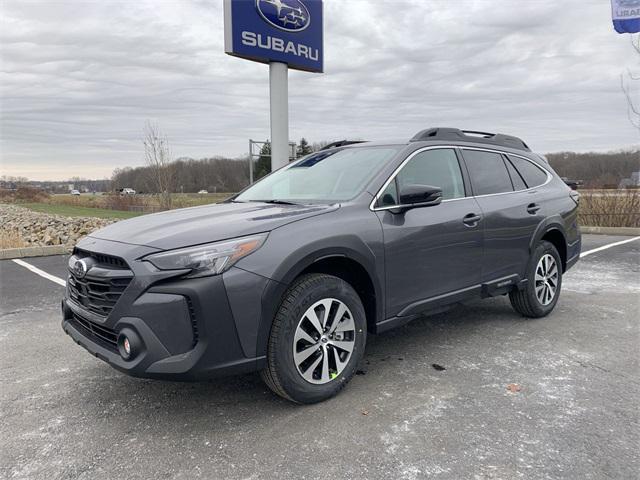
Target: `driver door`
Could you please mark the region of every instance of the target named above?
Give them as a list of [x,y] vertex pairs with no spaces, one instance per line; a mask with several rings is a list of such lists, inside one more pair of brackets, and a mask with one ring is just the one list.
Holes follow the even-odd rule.
[[[399,315],[409,315],[449,301],[456,301],[459,296],[479,290],[483,251],[483,223],[480,207],[472,196],[466,196],[465,184],[460,163],[455,150],[451,148],[429,148],[412,154],[401,169],[380,194],[375,210],[383,226],[385,253],[387,319]],[[406,185],[431,185],[442,189],[442,202],[436,205],[410,209],[400,213],[392,207],[399,205],[399,194]]]

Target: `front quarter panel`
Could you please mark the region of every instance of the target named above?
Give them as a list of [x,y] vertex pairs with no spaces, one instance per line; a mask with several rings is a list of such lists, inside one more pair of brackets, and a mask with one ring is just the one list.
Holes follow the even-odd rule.
[[384,298],[381,281],[384,277],[384,251],[381,225],[375,214],[362,205],[352,205],[341,208],[334,212],[299,221],[279,228],[271,232],[264,246],[255,253],[240,261],[236,266],[271,280],[263,292],[261,321],[257,341],[257,355],[264,355],[272,321],[288,287],[301,272],[318,260],[333,256],[344,256],[356,261],[366,269],[374,285],[378,317],[375,321],[380,321],[384,310]]

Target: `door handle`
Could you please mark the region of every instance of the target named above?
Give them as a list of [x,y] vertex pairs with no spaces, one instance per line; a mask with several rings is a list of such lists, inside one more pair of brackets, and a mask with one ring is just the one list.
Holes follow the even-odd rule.
[[481,219],[482,218],[481,216],[474,213],[469,213],[463,218],[463,222],[466,226],[471,227],[475,227]]
[[532,215],[537,213],[540,210],[541,206],[535,203],[532,203],[527,206],[527,212]]

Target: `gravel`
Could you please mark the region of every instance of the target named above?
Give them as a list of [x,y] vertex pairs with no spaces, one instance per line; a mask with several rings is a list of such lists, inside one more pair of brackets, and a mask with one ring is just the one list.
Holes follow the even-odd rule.
[[17,233],[27,246],[38,246],[63,245],[70,249],[83,237],[94,231],[117,221],[117,220],[88,217],[69,217],[33,211],[16,205],[0,204],[0,221],[6,234]]

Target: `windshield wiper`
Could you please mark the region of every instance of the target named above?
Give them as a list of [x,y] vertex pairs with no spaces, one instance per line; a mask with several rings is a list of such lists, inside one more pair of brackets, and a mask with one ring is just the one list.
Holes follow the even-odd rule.
[[252,202],[256,202],[272,204],[289,205],[301,205],[301,204],[289,201],[277,199],[271,199],[267,200],[252,200]]

